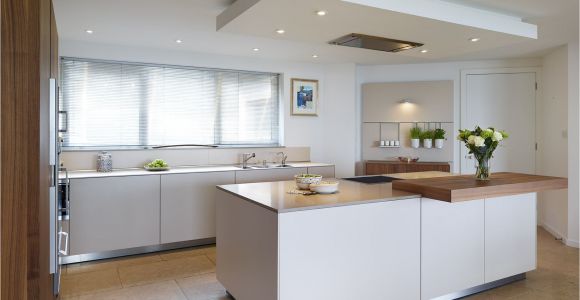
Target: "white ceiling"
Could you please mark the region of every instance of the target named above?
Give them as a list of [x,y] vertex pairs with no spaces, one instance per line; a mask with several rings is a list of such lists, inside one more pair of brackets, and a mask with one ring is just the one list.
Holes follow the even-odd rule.
[[[99,0],[53,0],[60,38],[64,40],[77,40],[89,42],[234,55],[298,61],[337,62],[354,62],[364,64],[386,64],[475,59],[483,59],[538,56],[547,50],[578,38],[578,0],[445,0],[452,2],[510,15],[521,17],[527,22],[539,25],[539,36],[536,40],[429,20],[424,18],[391,13],[368,7],[358,7],[335,0],[263,0],[256,11],[249,10],[220,31],[216,31],[216,17],[232,4],[232,0]],[[425,43],[430,52],[420,55],[416,49],[396,54],[327,45],[328,40],[350,32],[382,35],[393,38],[401,38]],[[321,18],[312,13],[317,9],[328,9],[328,15]],[[467,38],[477,35],[483,39],[477,43],[467,43]],[[281,36],[273,31],[281,25],[288,32]],[[347,19],[350,8],[362,15]],[[90,35],[86,33],[87,28],[95,32]],[[181,44],[174,43],[176,39],[184,40]],[[313,59],[312,54],[318,54],[319,58]],[[261,48],[257,53],[251,49]],[[279,9],[273,9],[268,5],[273,5]]]

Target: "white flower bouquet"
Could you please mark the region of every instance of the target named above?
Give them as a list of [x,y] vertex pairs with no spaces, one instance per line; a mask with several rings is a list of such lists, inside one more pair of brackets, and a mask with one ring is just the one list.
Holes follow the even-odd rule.
[[476,178],[479,180],[488,180],[490,175],[489,161],[501,141],[508,138],[508,134],[504,131],[496,129],[492,127],[485,129],[483,129],[478,126],[473,131],[469,130],[460,130],[457,139],[464,142],[469,151],[475,158],[477,162],[476,167]]

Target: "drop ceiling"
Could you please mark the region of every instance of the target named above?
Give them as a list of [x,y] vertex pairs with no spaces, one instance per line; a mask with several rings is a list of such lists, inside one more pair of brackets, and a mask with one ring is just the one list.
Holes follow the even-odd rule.
[[[578,1],[570,0],[484,0],[445,1],[455,5],[459,4],[474,8],[520,19],[527,23],[538,25],[538,39],[468,26],[337,0],[251,0],[256,3],[242,13],[236,14],[217,31],[217,17],[233,5],[231,0],[122,0],[54,0],[58,30],[61,39],[113,45],[122,45],[194,52],[200,52],[239,56],[327,63],[353,62],[361,64],[393,64],[474,59],[489,59],[513,57],[534,57],[549,49],[564,44],[578,36]],[[398,53],[387,53],[369,50],[329,45],[328,41],[352,32],[425,43],[423,47]],[[323,9],[329,13],[325,16],[318,16],[314,12]],[[467,40],[476,36],[481,40],[475,44]],[[277,29],[285,29],[284,35],[276,33]],[[87,29],[94,30],[93,34],[86,34]],[[429,49],[428,53],[421,53],[420,49]],[[177,39],[184,41],[178,44]]]

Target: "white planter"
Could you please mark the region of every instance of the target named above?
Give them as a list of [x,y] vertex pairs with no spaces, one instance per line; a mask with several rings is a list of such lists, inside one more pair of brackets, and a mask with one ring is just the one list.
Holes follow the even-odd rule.
[[412,148],[419,148],[420,144],[420,139],[411,139],[411,144]]
[[442,147],[443,149],[444,143],[444,139],[435,139],[435,148],[441,149]]
[[423,147],[426,148],[432,148],[433,140],[431,139],[426,139],[424,140],[423,141]]

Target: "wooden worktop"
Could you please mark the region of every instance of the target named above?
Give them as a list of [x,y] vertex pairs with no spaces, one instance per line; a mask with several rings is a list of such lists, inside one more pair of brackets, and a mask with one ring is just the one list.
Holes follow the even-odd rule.
[[567,179],[565,178],[534,175],[515,173],[501,172],[503,173],[493,173],[489,181],[479,181],[475,179],[474,175],[467,175],[429,178],[393,181],[393,189],[403,190],[408,192],[420,194],[425,197],[450,202],[456,202],[524,193],[528,193],[567,188]]

